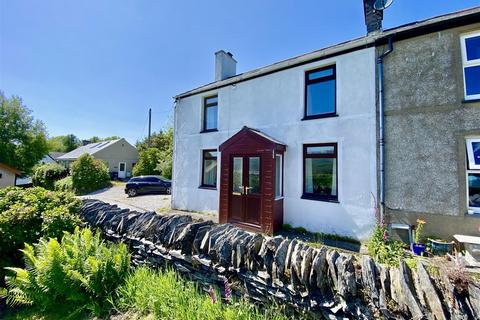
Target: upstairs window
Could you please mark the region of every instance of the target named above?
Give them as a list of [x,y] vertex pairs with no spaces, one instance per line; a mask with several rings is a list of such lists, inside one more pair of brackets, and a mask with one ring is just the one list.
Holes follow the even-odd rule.
[[204,98],[203,115],[203,132],[215,131],[217,130],[218,108],[218,96],[211,96],[213,97],[208,97]]
[[463,65],[464,83],[465,99],[468,100],[480,99],[480,32],[469,34],[461,37],[462,55]]
[[475,213],[480,213],[480,137],[475,139],[466,139],[467,155],[467,194],[468,208]]
[[217,150],[203,150],[202,176],[202,183],[201,187],[214,188],[216,187],[217,177]]
[[331,116],[336,114],[336,66],[330,66],[322,68],[308,71],[305,74],[305,110],[304,119],[311,119]]
[[304,155],[304,185],[302,198],[327,201],[338,201],[337,186],[337,143],[332,143],[330,144],[314,144],[304,145],[303,151]]

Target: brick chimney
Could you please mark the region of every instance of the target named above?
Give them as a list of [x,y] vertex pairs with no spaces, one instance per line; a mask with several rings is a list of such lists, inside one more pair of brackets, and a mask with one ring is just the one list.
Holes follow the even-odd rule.
[[215,81],[219,81],[236,75],[236,67],[237,61],[233,57],[233,55],[229,52],[225,52],[223,49],[215,53]]
[[374,6],[375,0],[363,0],[364,6],[364,14],[365,22],[367,29],[367,34],[368,34],[375,32],[380,32],[382,29],[383,11],[379,11],[374,9]]

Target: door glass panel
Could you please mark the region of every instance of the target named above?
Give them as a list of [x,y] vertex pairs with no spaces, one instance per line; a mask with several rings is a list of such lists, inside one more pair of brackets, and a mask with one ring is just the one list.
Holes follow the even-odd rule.
[[249,190],[248,194],[256,194],[260,193],[260,158],[258,157],[249,157]]
[[234,157],[233,160],[233,173],[232,192],[235,193],[243,193],[243,158],[239,157]]
[[120,171],[125,171],[125,163],[120,163]]

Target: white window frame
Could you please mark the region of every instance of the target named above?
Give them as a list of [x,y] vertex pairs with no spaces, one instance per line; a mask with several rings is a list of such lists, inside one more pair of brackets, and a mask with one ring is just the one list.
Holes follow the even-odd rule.
[[466,139],[467,155],[468,159],[467,159],[470,171],[471,170],[480,170],[480,165],[476,164],[475,162],[473,148],[473,143],[480,143],[480,138],[468,138],[470,139]]
[[[283,183],[283,160],[283,155],[281,154],[275,154],[275,174],[276,172],[276,160],[278,156],[280,159],[280,181],[280,195],[277,195],[276,190],[276,184],[275,183],[275,188],[275,200],[279,200],[284,198]],[[277,177],[275,177],[275,182],[276,183],[277,183]]]
[[471,95],[467,95],[466,81],[465,76],[465,68],[470,67],[476,66],[480,66],[480,59],[477,59],[469,61],[467,59],[466,41],[465,40],[469,38],[480,36],[480,31],[475,31],[477,32],[472,32],[461,36],[461,40],[462,60],[462,67],[464,87],[464,94],[465,100],[473,100],[480,99],[480,94]]
[[471,211],[476,214],[480,214],[480,207],[470,207],[469,205],[470,201],[469,188],[469,184],[468,177],[470,173],[473,173],[480,174],[480,165],[476,165],[474,161],[474,158],[472,142],[480,142],[480,138],[467,138],[466,141],[467,154],[466,181],[466,197],[468,210]]

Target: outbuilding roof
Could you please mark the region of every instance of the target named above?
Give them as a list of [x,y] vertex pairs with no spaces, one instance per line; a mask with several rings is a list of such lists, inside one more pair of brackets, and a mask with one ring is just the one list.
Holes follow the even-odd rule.
[[263,67],[256,69],[222,80],[213,82],[182,93],[173,98],[179,99],[242,82],[266,75],[320,60],[358,50],[370,47],[386,44],[389,38],[396,40],[400,40],[447,29],[478,22],[480,21],[480,6],[434,17],[425,20],[414,22],[379,32],[370,34],[359,38],[327,47],[291,58]]
[[57,158],[59,160],[74,160],[86,153],[90,155],[92,155],[99,151],[109,147],[110,146],[123,139],[118,139],[116,140],[111,140],[92,143],[82,146],[79,147]]
[[21,173],[21,171],[10,166],[6,164],[2,163],[0,163],[0,168],[4,168],[3,169],[11,172],[15,174],[20,175]]

